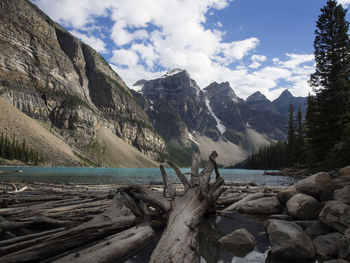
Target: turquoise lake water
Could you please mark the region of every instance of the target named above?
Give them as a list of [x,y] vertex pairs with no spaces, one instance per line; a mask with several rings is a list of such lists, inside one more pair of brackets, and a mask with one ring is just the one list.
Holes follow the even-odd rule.
[[[93,184],[143,184],[152,182],[157,183],[162,181],[161,174],[159,168],[104,168],[70,167],[0,167],[0,171],[4,171],[0,176],[0,181],[19,181],[34,182],[57,183],[70,183]],[[294,183],[294,179],[283,176],[264,176],[262,170],[228,169],[219,169],[221,175],[226,181],[247,182],[253,182],[259,185],[289,185]],[[171,182],[179,182],[179,181],[174,171],[170,168],[165,168]],[[190,171],[190,168],[184,168],[180,170],[185,173]],[[23,170],[23,172],[16,172],[19,170]],[[213,173],[212,178],[216,177]]]

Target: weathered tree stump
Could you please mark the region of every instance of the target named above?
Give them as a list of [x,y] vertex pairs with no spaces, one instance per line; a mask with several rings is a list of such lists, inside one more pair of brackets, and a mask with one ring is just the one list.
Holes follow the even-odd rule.
[[[218,154],[214,151],[210,156],[206,167],[199,174],[199,163],[200,161],[199,154],[193,154],[191,173],[191,180],[189,181],[173,163],[169,162],[170,166],[174,169],[185,188],[183,196],[179,196],[168,182],[166,172],[161,165],[161,170],[165,186],[165,191],[171,199],[170,206],[171,208],[168,214],[167,226],[157,246],[151,255],[150,263],[181,262],[199,262],[200,259],[197,244],[198,227],[204,215],[210,208],[214,206],[217,199],[224,190],[222,187],[224,180],[219,174],[215,160]],[[210,184],[210,175],[215,168],[216,178],[215,182]]]

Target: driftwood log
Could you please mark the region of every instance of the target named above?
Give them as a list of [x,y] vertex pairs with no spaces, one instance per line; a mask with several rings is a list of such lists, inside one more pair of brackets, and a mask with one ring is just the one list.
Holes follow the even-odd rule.
[[[178,195],[168,182],[165,170],[161,167],[162,174],[165,185],[165,189],[164,194],[168,194],[171,199],[166,228],[159,242],[151,256],[150,263],[181,262],[187,262],[191,263],[200,261],[197,238],[199,229],[198,228],[203,216],[210,208],[214,206],[217,199],[224,190],[221,186],[224,184],[224,179],[219,174],[215,160],[218,154],[214,151],[210,156],[206,167],[199,174],[199,165],[200,159],[198,154],[194,154],[192,159],[191,178],[190,182],[172,162],[168,163],[175,171],[180,180],[184,186],[184,192],[182,196]],[[210,177],[213,170],[216,170],[216,181],[210,184]]]

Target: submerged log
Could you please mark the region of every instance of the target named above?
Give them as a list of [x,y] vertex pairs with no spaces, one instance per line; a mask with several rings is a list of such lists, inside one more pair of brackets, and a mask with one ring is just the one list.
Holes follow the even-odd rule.
[[[204,215],[208,210],[215,203],[217,199],[224,190],[222,187],[224,180],[219,174],[215,160],[218,154],[214,151],[210,156],[207,165],[199,175],[198,170],[200,158],[198,154],[194,154],[193,159],[191,173],[191,179],[189,183],[187,179],[173,163],[170,164],[175,170],[185,188],[184,196],[175,195],[171,202],[171,209],[168,214],[167,226],[157,246],[151,255],[150,263],[181,262],[199,262],[200,259],[198,251],[197,237],[199,229],[199,225]],[[216,178],[215,182],[210,184],[210,175],[215,168]]]

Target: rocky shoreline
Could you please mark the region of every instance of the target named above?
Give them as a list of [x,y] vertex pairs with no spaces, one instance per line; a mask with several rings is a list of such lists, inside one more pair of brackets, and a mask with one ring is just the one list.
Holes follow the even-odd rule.
[[[269,240],[271,247],[269,262],[313,262],[317,258],[318,262],[339,263],[349,262],[350,258],[350,165],[335,172],[328,173],[322,172],[309,176],[282,190],[277,193],[265,193],[237,194],[237,199],[231,198],[235,202],[224,209],[221,213],[229,213],[235,210],[244,213],[270,215],[265,226],[265,232]],[[239,246],[245,245],[251,249],[252,245],[249,236],[240,234],[239,239],[234,232],[218,242],[233,243]]]
[[[316,258],[320,262],[342,263],[350,261],[350,167],[346,167],[335,173],[317,173],[301,180],[290,186],[257,186],[253,183],[245,184],[234,182],[226,183],[223,187],[227,190],[217,199],[216,214],[223,215],[235,212],[262,215],[269,218],[266,223],[265,232],[272,247],[266,262],[313,262]],[[141,186],[119,185],[87,185],[35,183],[0,183],[0,245],[0,261],[15,262],[20,256],[25,256],[37,246],[43,246],[49,239],[54,243],[63,241],[57,238],[61,232],[71,234],[74,229],[84,226],[90,229],[89,222],[105,216],[115,204],[122,202],[133,214],[132,219],[117,232],[139,236],[136,243],[127,239],[113,243],[113,247],[122,242],[132,242],[120,251],[116,260],[126,257],[136,249],[149,243],[154,237],[153,229],[163,228],[165,223],[161,213],[151,200],[150,213],[151,221],[146,225],[150,228],[141,228],[143,235],[131,227],[143,224],[146,214],[140,207],[138,201],[143,191],[159,194],[163,192],[163,184],[152,184]],[[91,241],[79,243],[62,251],[56,251],[54,246],[40,260],[48,262],[63,262],[63,255],[88,253],[84,249],[115,237],[116,230],[109,227],[117,222],[102,222],[99,231],[105,233]],[[244,229],[238,229],[217,241],[229,251],[244,251],[248,254],[255,246],[255,239]],[[172,185],[177,192],[183,191],[183,185]],[[68,259],[74,262],[80,262],[74,255]],[[95,254],[103,248],[97,246]],[[125,195],[130,197],[126,203]],[[77,238],[74,234],[71,238]]]

